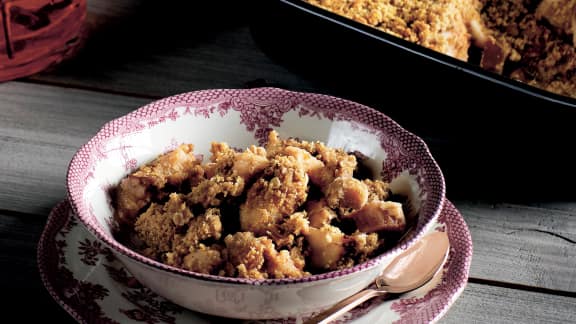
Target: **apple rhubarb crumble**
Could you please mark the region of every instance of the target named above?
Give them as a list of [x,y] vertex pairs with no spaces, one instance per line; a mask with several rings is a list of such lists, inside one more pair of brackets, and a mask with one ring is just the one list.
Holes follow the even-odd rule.
[[368,176],[359,160],[363,158],[360,154],[350,154],[340,149],[327,147],[324,143],[279,138],[275,131],[271,131],[265,146],[251,146],[244,150],[237,150],[222,142],[212,142],[209,159],[205,161],[195,154],[191,144],[183,144],[172,151],[164,154],[125,177],[113,191],[114,219],[118,223],[119,237],[128,238],[129,245],[142,254],[165,264],[200,273],[253,279],[294,278],[350,267],[365,261],[395,244],[407,228],[402,204],[393,200],[387,183]]

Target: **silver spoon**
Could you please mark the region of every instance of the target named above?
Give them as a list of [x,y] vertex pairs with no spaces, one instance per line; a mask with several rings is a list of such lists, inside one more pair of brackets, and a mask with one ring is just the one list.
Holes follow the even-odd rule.
[[368,299],[390,293],[405,293],[416,289],[426,284],[438,274],[442,268],[448,257],[450,247],[448,237],[445,232],[435,232],[425,236],[413,246],[403,252],[395,258],[375,280],[376,288],[371,288],[363,290],[345,299],[319,314],[307,320],[304,324],[325,324],[337,318]]

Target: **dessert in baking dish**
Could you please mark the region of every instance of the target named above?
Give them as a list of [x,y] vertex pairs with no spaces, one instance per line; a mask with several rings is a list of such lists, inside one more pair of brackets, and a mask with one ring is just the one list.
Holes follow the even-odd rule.
[[[475,0],[425,0],[421,1],[405,0],[304,0],[310,3],[354,20],[376,28],[388,33],[448,55],[463,60],[468,60],[468,51],[472,38],[472,33],[482,33],[479,11],[479,2]],[[480,39],[481,35],[477,35]]]
[[576,52],[574,46],[576,38],[576,0],[377,0],[303,0],[309,3],[388,33],[458,59],[479,65],[483,68],[548,91],[567,96],[576,97]]

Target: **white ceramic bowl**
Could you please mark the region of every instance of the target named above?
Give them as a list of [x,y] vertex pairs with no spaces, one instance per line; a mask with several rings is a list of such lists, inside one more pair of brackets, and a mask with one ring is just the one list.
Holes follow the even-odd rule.
[[[366,287],[399,252],[415,243],[429,228],[441,211],[445,192],[444,180],[441,171],[423,141],[378,111],[354,102],[325,95],[293,92],[272,88],[259,88],[246,90],[208,90],[181,94],[154,102],[107,124],[75,154],[69,166],[67,180],[69,200],[83,225],[110,248],[137,279],[154,291],[177,304],[196,311],[221,316],[249,319],[284,318],[318,311]],[[224,141],[235,147],[245,147],[255,143],[263,144],[270,129],[276,129],[282,137],[292,136],[307,140],[319,140],[333,147],[341,147],[348,151],[359,151],[370,158],[375,172],[391,183],[392,191],[409,196],[410,210],[418,214],[418,222],[412,236],[400,245],[362,264],[343,270],[314,275],[299,279],[277,279],[257,280],[222,277],[196,273],[162,264],[139,254],[116,241],[111,233],[113,209],[108,192],[126,175],[141,165],[183,143],[194,143],[196,153],[208,155],[211,141]]]

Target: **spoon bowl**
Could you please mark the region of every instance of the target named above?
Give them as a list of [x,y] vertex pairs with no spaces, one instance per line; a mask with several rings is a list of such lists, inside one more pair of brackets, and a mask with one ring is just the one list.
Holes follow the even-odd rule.
[[391,293],[399,294],[408,292],[420,288],[441,273],[442,268],[449,256],[450,246],[448,236],[445,232],[435,232],[425,236],[414,245],[403,252],[394,259],[375,280],[376,288],[369,288],[361,291],[347,298],[321,313],[306,321],[305,324],[325,324],[337,318],[365,301],[374,297],[385,295]]

